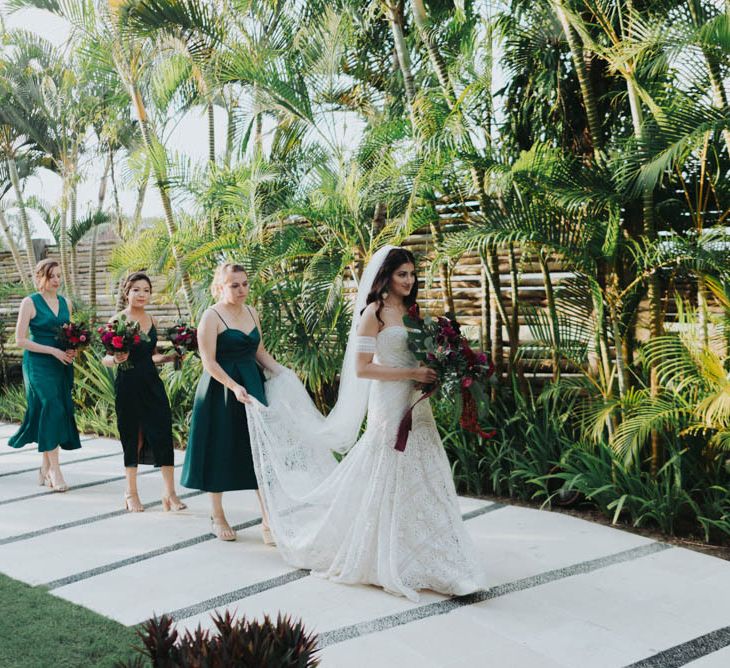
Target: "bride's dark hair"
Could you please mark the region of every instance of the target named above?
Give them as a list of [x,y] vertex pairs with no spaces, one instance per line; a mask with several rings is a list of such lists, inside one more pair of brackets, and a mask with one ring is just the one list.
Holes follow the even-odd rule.
[[[374,279],[371,290],[366,299],[366,306],[377,301],[378,305],[376,312],[376,317],[380,324],[385,325],[380,316],[384,303],[383,295],[387,290],[391,280],[392,276],[398,268],[404,264],[409,263],[416,265],[415,258],[411,252],[402,248],[394,248],[389,252]],[[416,279],[410,293],[404,299],[404,304],[409,307],[416,303],[418,292],[418,282]]]

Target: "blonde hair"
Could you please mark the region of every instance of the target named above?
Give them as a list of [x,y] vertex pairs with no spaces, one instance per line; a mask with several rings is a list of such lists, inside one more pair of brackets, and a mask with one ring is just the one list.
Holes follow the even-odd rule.
[[34,280],[38,290],[43,290],[47,281],[50,279],[52,271],[56,267],[60,267],[60,263],[56,259],[46,258],[37,263],[34,270]]
[[219,298],[221,294],[221,289],[225,281],[225,277],[228,272],[232,272],[236,273],[241,272],[247,275],[245,267],[239,263],[227,262],[217,266],[214,273],[211,285],[211,292],[214,298]]

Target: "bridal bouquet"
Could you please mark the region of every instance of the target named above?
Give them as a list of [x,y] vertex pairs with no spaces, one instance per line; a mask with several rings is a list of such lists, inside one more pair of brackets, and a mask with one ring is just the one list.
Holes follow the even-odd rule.
[[186,353],[191,351],[194,352],[198,350],[197,328],[190,326],[184,320],[179,320],[177,324],[167,329],[167,336],[179,357],[175,360],[174,364],[176,369],[180,368],[180,358]]
[[[129,352],[143,340],[148,340],[147,336],[142,332],[139,322],[128,320],[124,314],[117,319],[98,328],[98,332],[102,343],[108,354],[122,353]],[[129,369],[134,367],[129,361],[125,361],[120,365],[120,369]]]
[[86,347],[91,341],[91,332],[88,327],[87,323],[83,322],[73,323],[75,322],[68,322],[61,325],[57,335],[57,339],[63,350],[77,350]]
[[[467,340],[462,334],[458,321],[447,316],[421,318],[418,305],[414,304],[403,318],[404,324],[408,332],[408,344],[416,359],[435,370],[438,376],[436,384],[422,387],[422,395],[419,401],[427,398],[439,391],[456,398],[460,403],[460,427],[485,439],[491,438],[497,433],[493,430],[488,431],[480,426],[480,420],[484,418],[487,410],[487,384],[494,371],[494,366],[488,361],[486,353],[472,350]],[[413,405],[407,412],[400,424],[396,446],[399,451],[404,451],[412,422]]]

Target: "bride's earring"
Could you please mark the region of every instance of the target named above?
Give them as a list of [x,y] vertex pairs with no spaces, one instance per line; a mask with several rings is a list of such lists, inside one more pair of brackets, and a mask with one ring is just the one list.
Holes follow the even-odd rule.
[[388,298],[389,294],[387,290],[388,289],[381,291],[381,297],[384,301],[385,300]]

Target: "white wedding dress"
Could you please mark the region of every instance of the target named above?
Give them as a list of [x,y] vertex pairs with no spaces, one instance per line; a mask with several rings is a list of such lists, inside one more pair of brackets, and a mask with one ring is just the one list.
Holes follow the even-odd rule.
[[[286,369],[266,383],[267,407],[257,402],[247,406],[248,424],[260,488],[269,513],[271,529],[283,558],[294,567],[312,569],[313,573],[337,582],[373,584],[417,602],[419,589],[428,589],[446,594],[465,595],[484,585],[477,556],[462,519],[450,469],[428,401],[421,401],[414,410],[412,430],[404,453],[394,449],[398,426],[406,410],[420,395],[411,381],[362,381],[359,387],[367,394],[367,427],[359,438],[354,438],[348,453],[339,464],[330,449],[340,440],[332,425],[315,409],[304,387],[294,373]],[[407,332],[404,327],[392,326],[381,331],[376,339],[375,363],[396,367],[414,366],[417,362],[407,347]],[[338,411],[347,411],[340,398]]]

